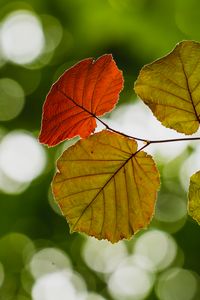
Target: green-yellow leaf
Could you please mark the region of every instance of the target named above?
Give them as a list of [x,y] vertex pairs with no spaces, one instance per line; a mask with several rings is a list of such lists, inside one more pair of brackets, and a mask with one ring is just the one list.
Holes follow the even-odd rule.
[[59,205],[70,226],[72,232],[75,231],[83,232],[99,239],[107,239],[113,243],[124,238],[129,238],[140,229],[147,227],[153,215],[157,192],[159,185],[159,174],[152,158],[143,151],[137,152],[137,142],[112,132],[105,130],[91,136],[87,139],[81,140],[71,147],[67,149],[59,159],[57,165],[58,171],[54,178],[52,186],[55,198]]
[[189,215],[200,224],[200,171],[198,171],[198,172],[192,175],[190,179],[189,193],[188,196],[189,199],[188,210]]
[[183,41],[177,45],[173,51],[166,56],[150,64],[143,67],[135,84],[135,90],[139,97],[149,106],[153,113],[164,126],[174,129],[179,132],[187,134],[193,134],[198,130],[200,122],[200,43],[192,41]]

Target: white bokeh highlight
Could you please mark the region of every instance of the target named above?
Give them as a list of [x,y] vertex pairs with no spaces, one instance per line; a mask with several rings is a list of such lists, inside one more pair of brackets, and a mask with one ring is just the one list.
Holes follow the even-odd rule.
[[164,222],[174,223],[179,221],[182,219],[187,217],[187,206],[186,202],[184,198],[181,198],[176,195],[172,194],[163,194],[161,199],[157,202],[156,208],[155,219],[159,221]]
[[76,300],[106,300],[105,298],[100,295],[96,293],[91,292],[87,292],[89,293],[86,293],[82,295],[80,295],[80,297]]
[[10,178],[11,177],[6,176],[6,174],[0,169],[0,191],[6,194],[15,195],[23,193],[29,186],[31,184],[28,182],[19,182]]
[[43,148],[34,137],[29,134],[24,132],[17,131],[15,132],[11,132],[5,136],[2,140],[0,144],[0,168],[3,173],[8,177],[15,181],[23,183],[32,181],[34,179],[42,173],[46,165],[46,156],[45,152]]
[[11,13],[3,20],[2,24],[0,37],[0,41],[2,52],[5,58],[17,64],[26,64],[30,63],[36,59],[42,52],[45,44],[45,40],[43,30],[40,21],[36,15],[27,10],[19,10]]
[[89,267],[90,268],[97,272],[104,273],[109,273],[113,272],[122,260],[127,257],[128,253],[124,243],[123,242],[119,242],[115,244],[112,244],[105,240],[100,241],[96,239],[92,238],[88,238],[85,243],[84,245],[82,254],[85,262]]
[[157,230],[151,230],[146,232],[138,238],[134,246],[134,254],[142,255],[148,259],[151,263],[154,269],[154,271],[159,271],[163,270],[169,266],[171,265],[175,258],[177,253],[177,246],[175,241],[170,234],[167,233],[163,231]]
[[[153,115],[150,109],[140,100],[139,100],[130,104],[126,104],[115,109],[111,114],[109,118],[103,118],[103,121],[109,125],[112,129],[118,130],[129,135],[149,140],[158,140],[178,138],[183,138],[186,136],[179,133],[174,130],[164,127]],[[147,152],[153,155],[155,155],[162,161],[167,162],[171,160],[181,153],[187,146],[191,142],[187,141],[180,142],[153,144],[149,145]],[[104,126],[98,123],[97,132],[105,127]]]
[[108,284],[108,288],[110,293],[115,299],[120,300],[124,299],[125,300],[137,300],[144,299],[150,292],[153,286],[155,278],[154,274],[149,270],[148,270],[147,266],[150,267],[150,266],[146,259],[142,260],[141,257],[130,257],[125,259],[112,274],[109,279]]
[[200,151],[200,146],[197,146],[195,150],[192,155],[189,156],[184,162],[180,170],[180,177],[181,183],[186,192],[187,191],[188,191],[189,186],[190,178],[193,174],[200,170],[200,159],[199,155]]
[[[50,52],[54,51],[61,41],[63,36],[63,29],[61,24],[59,20],[54,16],[45,14],[41,16],[43,25],[44,27],[45,41],[46,41],[45,45],[44,52]],[[66,28],[65,29],[66,31]]]
[[187,300],[200,299],[195,297],[196,291],[197,293],[198,282],[196,276],[190,271],[185,269],[179,268],[173,268],[164,272],[160,277],[157,284],[156,289],[156,293],[159,299],[162,300]]
[[70,300],[75,300],[79,299],[81,294],[86,292],[86,287],[85,287],[83,279],[82,280],[83,283],[81,287],[79,285],[79,289],[75,286],[74,281],[74,276],[78,276],[79,275],[74,275],[71,271],[63,270],[64,271],[59,271],[45,275],[36,280],[35,284],[33,285],[32,294],[32,299],[35,300]]
[[60,270],[67,269],[71,269],[71,262],[67,255],[65,253],[58,249],[54,248],[45,248],[35,253],[31,259],[29,266],[29,269],[34,278],[36,279],[47,274],[55,272]]

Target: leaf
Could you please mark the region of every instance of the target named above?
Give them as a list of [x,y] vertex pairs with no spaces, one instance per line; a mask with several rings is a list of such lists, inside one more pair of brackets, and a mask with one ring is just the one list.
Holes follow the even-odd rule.
[[174,129],[179,132],[187,134],[193,134],[198,130],[200,122],[200,43],[189,41],[183,41],[177,45],[173,51],[166,56],[150,64],[143,67],[135,84],[135,91],[144,102],[149,106],[153,113],[164,126]]
[[95,116],[100,116],[113,109],[117,102],[119,97],[119,94],[123,87],[123,78],[122,73],[117,67],[111,55],[104,55],[95,61],[91,58],[85,59],[66,71],[52,87],[45,101],[43,108],[42,129],[39,137],[39,141],[50,146],[53,146],[66,139],[72,138],[78,135],[83,138],[87,137],[93,132],[96,127],[96,123]]
[[67,149],[59,159],[57,164],[58,170],[52,185],[54,196],[69,224],[72,232],[77,231],[84,232],[99,239],[107,239],[113,243],[124,238],[129,238],[140,229],[146,227],[149,223],[153,215],[157,192],[159,185],[159,174],[152,158],[143,151],[137,152],[137,142],[112,132],[105,130],[91,136],[87,139],[81,140],[71,147]]
[[188,208],[188,212],[191,217],[198,222],[199,226],[200,224],[200,171],[198,171],[198,172],[192,175],[190,179],[189,193],[188,195],[189,201]]

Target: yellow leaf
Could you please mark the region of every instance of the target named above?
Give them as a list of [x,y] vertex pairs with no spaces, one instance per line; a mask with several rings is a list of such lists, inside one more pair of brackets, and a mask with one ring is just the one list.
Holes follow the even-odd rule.
[[200,43],[192,41],[183,41],[177,45],[173,51],[166,56],[150,64],[143,67],[135,84],[135,90],[139,97],[149,106],[153,113],[164,126],[174,129],[179,132],[187,134],[193,134],[198,130],[200,122]]
[[188,198],[189,198],[188,211],[189,215],[200,224],[200,171],[198,171],[198,172],[192,175],[190,179],[190,184]]
[[140,229],[146,227],[149,223],[153,215],[156,197],[159,186],[159,174],[152,158],[143,151],[137,152],[137,142],[112,132],[105,130],[91,136],[87,139],[81,140],[71,147],[67,149],[59,159],[57,165],[58,171],[54,178],[52,186],[55,198],[68,222],[72,231],[79,231],[95,237],[99,239],[107,239],[113,243],[124,238],[129,238]]

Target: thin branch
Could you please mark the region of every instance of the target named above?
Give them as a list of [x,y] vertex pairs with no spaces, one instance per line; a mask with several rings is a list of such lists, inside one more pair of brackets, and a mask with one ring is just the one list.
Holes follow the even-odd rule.
[[109,130],[124,136],[130,138],[140,141],[146,142],[147,144],[148,140],[136,137],[135,137],[128,135],[125,134],[110,127],[103,121],[99,118],[93,113],[81,105],[77,103],[74,99],[65,94],[61,89],[60,91],[57,87],[58,92],[59,92],[65,96],[65,97],[71,101],[77,106],[89,114],[93,117],[95,118],[101,123]]
[[113,132],[117,133],[126,137],[140,141],[147,143],[148,143],[148,140],[132,136],[128,135],[124,133],[114,129],[109,126],[103,121],[94,115],[95,118],[101,123],[109,130]]
[[84,107],[80,105],[70,97],[66,95],[63,91],[58,89],[58,91],[71,101],[77,106],[85,111],[105,126],[106,128],[107,129],[111,131],[119,134],[126,137],[139,141],[145,142],[145,145],[141,148],[138,151],[138,152],[142,150],[144,148],[150,145],[150,144],[161,143],[175,142],[184,141],[200,140],[200,137],[196,137],[180,138],[172,139],[156,140],[152,140],[144,139],[137,137],[131,136],[119,131],[112,128],[99,118],[93,113],[88,110]]
[[188,137],[186,138],[178,138],[172,139],[156,140],[151,140],[150,139],[149,144],[162,143],[174,142],[185,141],[189,141],[200,140],[200,137]]
[[129,138],[144,142],[148,145],[151,144],[160,143],[177,142],[181,141],[185,141],[200,140],[200,137],[192,137],[180,138],[170,139],[156,140],[152,140],[144,139],[132,136],[125,134],[122,132],[116,130],[110,127],[103,121],[97,117],[95,117],[98,121],[102,123],[108,130],[112,131]]

